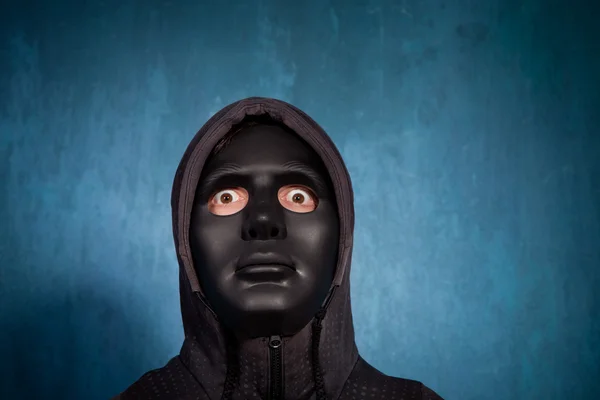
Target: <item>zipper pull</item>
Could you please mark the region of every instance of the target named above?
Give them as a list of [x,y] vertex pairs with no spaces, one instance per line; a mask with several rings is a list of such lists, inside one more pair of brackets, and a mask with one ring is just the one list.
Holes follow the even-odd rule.
[[275,336],[271,336],[269,340],[269,347],[273,349],[277,349],[277,348],[281,347],[282,343],[281,337],[278,335],[273,335]]

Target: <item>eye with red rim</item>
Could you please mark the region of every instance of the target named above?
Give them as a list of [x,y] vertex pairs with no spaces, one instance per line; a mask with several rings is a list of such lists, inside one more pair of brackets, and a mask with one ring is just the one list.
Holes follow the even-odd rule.
[[281,188],[278,193],[279,200],[282,206],[291,211],[299,213],[307,213],[315,210],[318,204],[318,201],[316,196],[312,190],[304,186],[296,185],[288,185]]
[[[208,200],[208,211],[215,215],[224,216],[235,214],[244,208],[248,202],[249,194],[244,188],[238,187],[224,189],[217,192]],[[318,205],[318,201],[317,197],[311,189],[301,185],[288,185],[279,189],[277,197],[281,205],[285,208],[293,212],[300,213],[306,213],[314,211]]]
[[209,211],[213,214],[221,216],[232,215],[244,208],[248,201],[248,192],[239,186],[238,188],[230,188],[222,190],[216,193],[209,199],[208,206]]

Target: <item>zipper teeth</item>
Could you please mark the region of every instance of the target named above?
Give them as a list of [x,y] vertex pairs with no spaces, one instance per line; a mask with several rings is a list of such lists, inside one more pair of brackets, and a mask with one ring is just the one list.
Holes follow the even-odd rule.
[[[271,365],[270,393],[269,400],[278,400],[282,399],[282,378],[281,351],[282,341],[280,337],[272,337],[272,338],[269,344],[270,349]],[[277,341],[279,344],[275,346],[270,345],[273,341]]]
[[272,366],[273,368],[272,372],[273,380],[272,391],[271,396],[272,400],[277,400],[281,398],[281,371],[280,348],[275,348],[277,349],[272,349],[273,362]]

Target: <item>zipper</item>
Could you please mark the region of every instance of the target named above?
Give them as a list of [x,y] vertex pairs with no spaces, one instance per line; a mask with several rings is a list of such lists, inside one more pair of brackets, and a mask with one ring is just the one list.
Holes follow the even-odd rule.
[[283,341],[280,336],[276,335],[270,337],[268,345],[269,345],[270,365],[269,394],[268,400],[283,400],[283,373],[282,350]]

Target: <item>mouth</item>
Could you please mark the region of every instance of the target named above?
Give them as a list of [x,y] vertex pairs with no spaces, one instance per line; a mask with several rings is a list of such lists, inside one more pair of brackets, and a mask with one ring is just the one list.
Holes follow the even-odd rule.
[[265,265],[251,265],[244,268],[235,274],[239,277],[244,280],[258,283],[259,282],[276,282],[285,280],[293,275],[294,270],[287,266],[276,264],[271,264]]
[[271,268],[274,266],[285,267],[295,271],[294,264],[290,257],[282,254],[271,252],[265,252],[261,253],[257,252],[248,255],[244,255],[239,259],[237,264],[236,273],[249,268],[270,266]]
[[237,276],[245,280],[257,282],[272,281],[280,281],[292,276],[295,272],[294,264],[290,257],[275,253],[270,252],[266,253],[254,253],[247,256],[243,256],[239,259],[236,271]]

